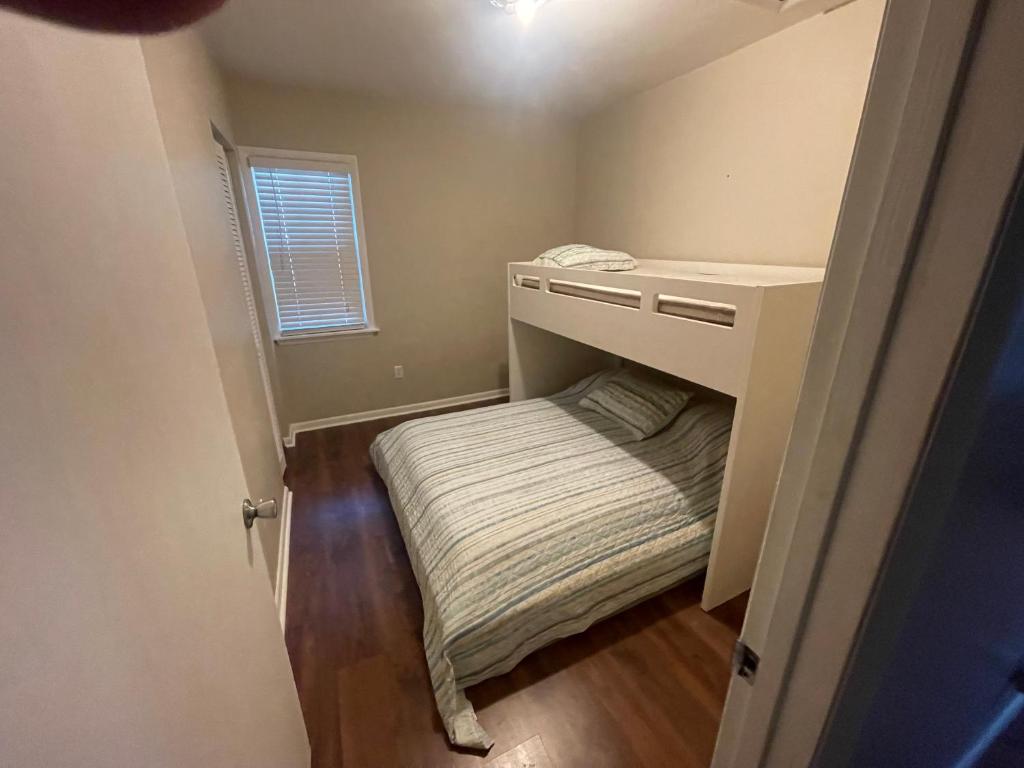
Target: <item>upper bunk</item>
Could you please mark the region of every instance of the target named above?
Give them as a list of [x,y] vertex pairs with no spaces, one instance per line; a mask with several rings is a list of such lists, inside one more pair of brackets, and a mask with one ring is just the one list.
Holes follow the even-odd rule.
[[822,268],[639,259],[637,268],[622,273],[539,266],[527,261],[508,264],[509,320],[528,324],[621,357],[627,358],[738,398],[746,388],[755,352],[771,355],[772,349],[791,341],[798,344],[806,338],[809,312],[812,316],[825,272]]

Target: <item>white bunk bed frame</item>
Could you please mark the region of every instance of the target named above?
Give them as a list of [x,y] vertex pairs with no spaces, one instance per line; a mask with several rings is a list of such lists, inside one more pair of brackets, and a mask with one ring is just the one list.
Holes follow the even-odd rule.
[[526,261],[508,264],[510,397],[513,401],[550,395],[592,372],[625,358],[736,398],[735,415],[701,607],[708,611],[751,587],[795,407],[824,272],[818,268],[643,260],[630,272],[600,272],[538,266]]

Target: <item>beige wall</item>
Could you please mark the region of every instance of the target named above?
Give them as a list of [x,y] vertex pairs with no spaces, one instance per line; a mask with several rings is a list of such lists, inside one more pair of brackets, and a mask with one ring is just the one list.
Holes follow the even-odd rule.
[[819,15],[649,91],[615,105],[586,120],[581,133],[575,235],[582,241],[629,251],[638,257],[824,266],[829,250],[870,72],[884,0],[859,0],[831,13]]
[[[243,287],[225,211],[221,182],[215,157],[211,122],[228,140],[232,136],[220,79],[197,36],[191,30],[141,40],[153,99],[198,281],[250,497],[282,500],[283,480]],[[276,579],[281,520],[260,520],[257,526],[271,579]]]
[[[358,157],[370,271],[379,336],[275,346],[283,397],[283,424],[496,389],[507,385],[507,318],[504,266],[508,261],[531,258],[544,249],[571,240],[575,181],[575,133],[573,125],[539,115],[456,107],[443,108],[391,102],[321,91],[287,88],[228,78],[228,103],[237,142],[246,145],[353,154]],[[393,379],[393,365],[405,365],[405,379]]]

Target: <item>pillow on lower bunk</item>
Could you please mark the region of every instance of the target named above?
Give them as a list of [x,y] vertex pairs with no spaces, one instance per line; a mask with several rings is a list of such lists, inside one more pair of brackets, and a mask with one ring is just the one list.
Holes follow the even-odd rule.
[[642,440],[659,432],[671,423],[687,404],[693,393],[685,390],[675,384],[652,373],[631,369],[623,369],[613,375],[603,384],[580,400],[580,406],[601,414],[619,424],[632,434],[635,440]]
[[536,258],[533,263],[538,265],[604,271],[624,271],[634,269],[636,265],[636,260],[628,254],[618,251],[603,250],[592,246],[580,244],[571,244],[550,249]]

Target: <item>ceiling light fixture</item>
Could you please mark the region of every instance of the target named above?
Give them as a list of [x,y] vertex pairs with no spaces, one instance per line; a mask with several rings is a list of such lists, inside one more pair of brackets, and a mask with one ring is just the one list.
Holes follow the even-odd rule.
[[540,7],[545,4],[548,0],[490,0],[491,5],[503,10],[510,15],[514,14],[524,25],[528,24],[532,21]]

